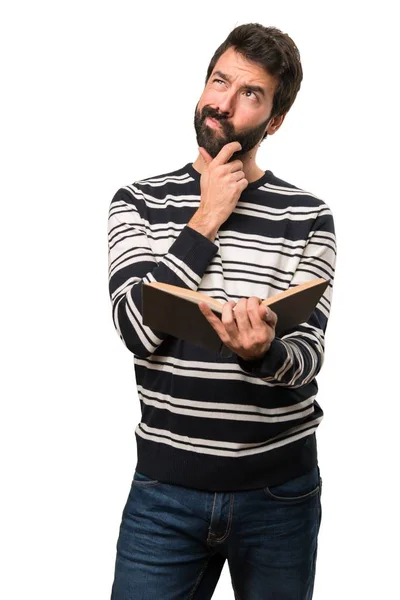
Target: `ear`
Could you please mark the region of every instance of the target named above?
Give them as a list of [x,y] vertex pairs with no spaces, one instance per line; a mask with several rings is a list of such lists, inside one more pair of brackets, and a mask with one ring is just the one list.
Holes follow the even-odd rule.
[[283,122],[286,115],[286,112],[285,114],[277,116],[272,118],[267,127],[265,131],[266,134],[272,135],[279,129]]

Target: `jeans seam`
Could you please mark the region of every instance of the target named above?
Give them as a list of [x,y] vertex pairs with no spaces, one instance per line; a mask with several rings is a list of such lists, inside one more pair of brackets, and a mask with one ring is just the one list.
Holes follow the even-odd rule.
[[[225,534],[221,537],[219,538],[209,539],[209,534],[207,541],[210,542],[214,543],[218,542],[219,543],[223,541],[228,537],[230,532],[233,515],[234,494],[232,492],[230,495],[230,503],[228,519],[227,528]],[[210,527],[211,529],[211,524]]]
[[214,492],[214,496],[212,509],[211,511],[210,522],[208,530],[207,540],[209,539],[212,525],[212,521],[214,513],[217,492]]
[[231,493],[230,498],[230,503],[228,520],[226,532],[222,538],[218,538],[213,541],[221,542],[225,540],[229,535],[231,527],[232,520],[233,514],[233,505],[234,495],[235,494]]
[[306,494],[301,495],[297,496],[290,496],[286,497],[282,496],[278,496],[272,493],[268,487],[263,488],[264,493],[269,497],[272,499],[280,501],[296,501],[305,499],[317,495],[320,489],[320,485],[318,484],[316,488]]
[[202,568],[192,589],[188,598],[188,600],[192,600],[197,589],[211,559],[213,555],[214,554],[210,554],[205,564]]
[[145,475],[143,476],[148,478],[145,480],[135,479],[135,475],[140,475],[135,469],[135,472],[132,481],[132,487],[133,485],[142,486],[148,486],[157,485],[161,483],[159,480],[154,480],[153,478],[149,478],[149,477]]
[[134,480],[133,483],[134,486],[141,487],[146,487],[158,485],[162,482],[156,481],[140,481]]

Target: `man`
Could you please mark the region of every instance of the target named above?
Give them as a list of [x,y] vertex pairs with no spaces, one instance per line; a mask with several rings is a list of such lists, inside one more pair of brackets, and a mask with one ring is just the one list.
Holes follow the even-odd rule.
[[[115,327],[134,359],[142,419],[136,430],[138,461],[122,520],[118,542],[112,600],[211,598],[226,558],[236,598],[243,600],[312,599],[319,523],[321,483],[317,461],[315,431],[324,414],[315,399],[317,388],[315,378],[321,368],[335,262],[335,237],[331,212],[324,202],[258,167],[255,160],[260,141],[278,131],[300,88],[302,72],[298,50],[290,37],[276,29],[250,23],[235,28],[214,55],[208,69],[205,88],[194,113],[199,154],[195,161],[173,172],[138,181],[119,190],[111,202],[109,221],[110,292]],[[224,302],[221,321],[202,303],[201,309],[233,356],[226,358],[142,325],[141,291],[143,283],[157,281],[201,291]],[[276,314],[260,305],[261,299],[316,277],[325,277],[331,283],[309,321],[279,337],[275,336]]]

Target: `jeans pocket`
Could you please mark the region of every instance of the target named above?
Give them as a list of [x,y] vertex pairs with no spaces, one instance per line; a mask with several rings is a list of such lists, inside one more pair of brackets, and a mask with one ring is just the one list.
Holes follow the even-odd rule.
[[135,471],[134,474],[132,484],[134,486],[139,486],[141,487],[146,486],[150,486],[159,485],[161,482],[157,480],[152,479],[147,476],[142,474]]
[[265,487],[264,491],[269,498],[276,501],[285,502],[299,502],[316,496],[320,491],[320,479],[318,466],[307,473],[278,485]]

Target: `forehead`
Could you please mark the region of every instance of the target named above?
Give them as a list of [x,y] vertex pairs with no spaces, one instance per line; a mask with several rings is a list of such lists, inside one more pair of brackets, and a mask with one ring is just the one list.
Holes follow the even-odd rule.
[[220,56],[212,72],[218,71],[225,73],[234,81],[239,83],[244,82],[251,84],[256,84],[261,86],[267,91],[273,93],[277,83],[276,77],[272,76],[260,65],[254,62],[248,60],[239,53],[232,47],[231,47]]

